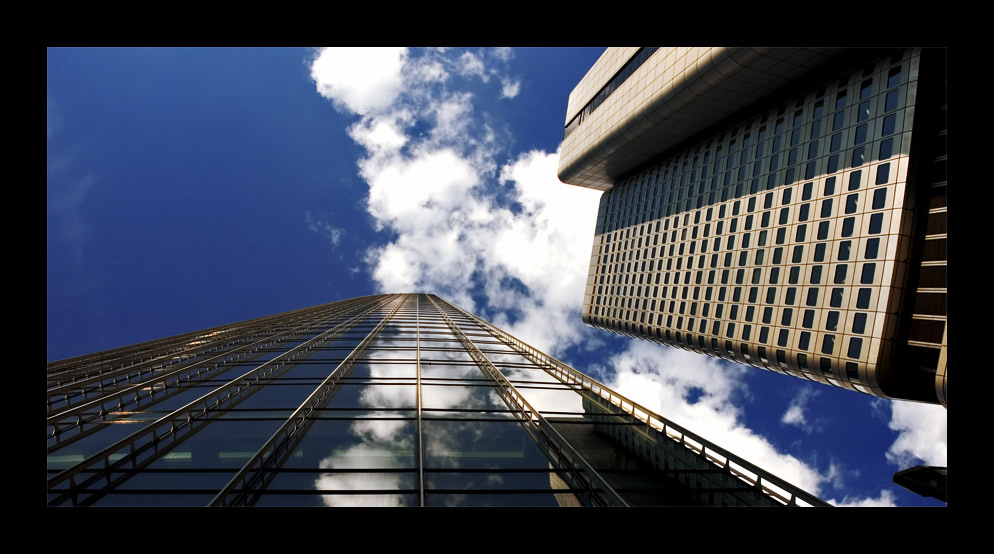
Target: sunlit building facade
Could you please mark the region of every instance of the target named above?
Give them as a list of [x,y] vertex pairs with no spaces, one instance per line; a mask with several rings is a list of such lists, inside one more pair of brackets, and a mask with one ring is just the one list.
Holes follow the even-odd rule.
[[583,320],[593,326],[864,393],[934,403],[946,404],[946,203],[945,50],[930,49],[644,48],[608,48],[570,95],[559,172],[562,182],[603,190],[583,303]]
[[433,294],[398,294],[362,297],[182,335],[48,364],[48,504],[54,506],[581,506],[668,505],[742,506],[825,505],[822,501],[621,396],[583,374]]

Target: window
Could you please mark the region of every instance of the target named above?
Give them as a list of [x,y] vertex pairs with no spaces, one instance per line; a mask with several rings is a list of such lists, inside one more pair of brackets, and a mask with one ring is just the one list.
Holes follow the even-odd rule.
[[825,335],[823,341],[821,352],[824,354],[831,355],[834,349],[835,335]]
[[842,133],[836,133],[831,136],[829,152],[834,153],[840,150],[841,146]]
[[791,324],[792,314],[793,310],[791,308],[787,308],[783,310],[781,321],[781,325],[788,326]]
[[829,227],[829,221],[823,221],[819,223],[817,237],[819,240],[823,240],[827,239],[828,235]]
[[839,244],[839,248],[838,252],[837,259],[841,261],[845,261],[850,259],[851,249],[851,241],[841,241]]
[[892,134],[895,132],[896,124],[896,114],[889,114],[883,118],[881,129],[881,136],[884,137]]
[[845,284],[847,271],[847,264],[841,264],[836,267],[833,283],[836,284]]
[[864,124],[857,126],[855,131],[854,138],[854,145],[858,145],[862,144],[866,142],[868,125],[864,123]]
[[839,158],[840,160],[839,154],[834,154],[829,156],[828,160],[827,169],[826,168],[827,173],[834,173],[838,170],[839,164]]
[[815,245],[813,261],[818,262],[822,262],[825,260],[826,244],[824,243],[819,243]]
[[851,194],[846,197],[845,214],[851,214],[856,212],[858,203],[858,194]]
[[859,357],[863,340],[862,338],[852,337],[849,343],[849,347],[847,355],[850,358],[858,359]]
[[[853,235],[855,221],[855,217],[848,217],[843,220],[842,237],[849,237]],[[879,213],[875,215],[880,215]]]
[[803,315],[802,326],[806,328],[812,328],[814,320],[815,310],[805,310]]
[[834,194],[835,180],[837,179],[834,177],[828,177],[825,182],[823,195],[828,196]]
[[857,122],[861,122],[866,120],[869,118],[870,108],[870,102],[866,101],[859,104],[857,112]]
[[821,217],[832,217],[832,198],[827,198],[821,201]]
[[878,255],[878,251],[880,239],[878,238],[868,239],[865,248],[864,257],[867,259],[876,259]]
[[846,362],[845,369],[846,367],[846,376],[848,380],[853,381],[859,381],[859,375],[858,364],[851,362]]
[[864,99],[869,98],[872,92],[872,79],[867,79],[861,83],[860,90],[860,99]]
[[799,245],[794,247],[792,259],[793,263],[801,263],[803,260],[803,246]]
[[865,327],[867,316],[867,314],[859,312],[854,315],[853,325],[852,328],[852,332],[861,334],[865,332]]
[[858,293],[857,300],[857,309],[869,309],[871,294],[872,289],[868,288],[860,288]]
[[901,68],[899,65],[890,69],[888,73],[888,78],[886,88],[891,88],[896,86],[900,84],[901,76]]
[[865,147],[861,146],[853,149],[852,157],[851,162],[851,167],[855,168],[863,164],[864,160]]
[[833,288],[831,293],[830,304],[831,307],[841,307],[842,305],[844,290],[843,288]]
[[826,330],[831,331],[837,331],[840,312],[836,311],[829,311],[826,321]]
[[875,263],[864,263],[863,266],[861,276],[861,284],[872,284],[874,279],[875,269]]
[[806,306],[817,306],[818,294],[818,287],[809,287],[806,302]]
[[898,90],[894,90],[887,93],[885,97],[885,106],[884,108],[885,112],[893,110],[897,108],[898,100]]
[[883,213],[877,213],[872,215],[870,219],[869,232],[871,234],[877,234],[881,232],[883,220]]

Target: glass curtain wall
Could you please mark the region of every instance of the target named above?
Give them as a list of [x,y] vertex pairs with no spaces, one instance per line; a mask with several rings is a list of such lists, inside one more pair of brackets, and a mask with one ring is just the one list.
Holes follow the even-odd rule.
[[634,404],[573,369],[436,296],[422,293],[357,298],[53,363],[48,365],[48,505],[140,506],[391,506],[820,505],[824,503]]

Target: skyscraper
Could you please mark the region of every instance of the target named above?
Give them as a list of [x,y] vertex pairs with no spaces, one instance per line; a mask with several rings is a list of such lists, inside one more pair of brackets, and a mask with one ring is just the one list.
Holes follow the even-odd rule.
[[945,50],[887,49],[609,48],[570,94],[559,171],[561,181],[605,191],[601,199],[583,305],[583,320],[594,326],[831,385],[885,397],[946,404],[946,203]]
[[435,295],[397,294],[350,299],[48,364],[48,504],[53,505],[378,505],[383,506],[456,505],[825,505],[820,500],[615,393],[594,380]]

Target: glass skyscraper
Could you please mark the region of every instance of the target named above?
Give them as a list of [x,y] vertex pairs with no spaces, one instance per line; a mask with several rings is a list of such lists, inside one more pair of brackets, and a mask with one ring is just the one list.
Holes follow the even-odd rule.
[[946,138],[945,53],[942,49],[668,48],[609,48],[570,94],[558,175],[563,182],[605,191],[601,198],[583,305],[583,319],[593,326],[810,380],[884,397],[947,404],[946,322]]
[[140,506],[151,505],[243,506],[414,506],[817,505],[826,503],[614,392],[594,380],[435,295],[397,294],[356,298],[60,361],[48,364],[48,505]]

